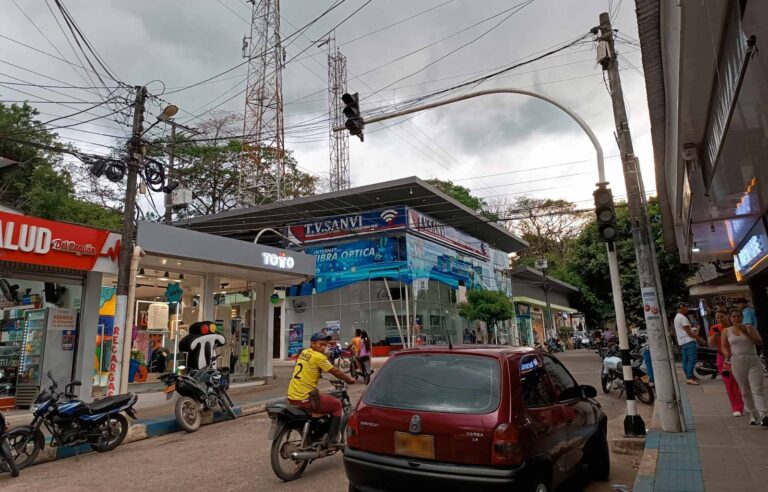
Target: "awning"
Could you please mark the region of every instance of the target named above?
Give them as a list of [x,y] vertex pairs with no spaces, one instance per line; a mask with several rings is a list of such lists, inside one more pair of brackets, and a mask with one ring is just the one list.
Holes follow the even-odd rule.
[[[518,302],[530,304],[535,305],[546,308],[546,302],[535,299],[529,297],[521,296],[517,296],[512,298],[512,302]],[[556,310],[572,314],[579,312],[578,310],[573,308],[561,306],[557,304],[550,303],[550,307],[555,310]]]

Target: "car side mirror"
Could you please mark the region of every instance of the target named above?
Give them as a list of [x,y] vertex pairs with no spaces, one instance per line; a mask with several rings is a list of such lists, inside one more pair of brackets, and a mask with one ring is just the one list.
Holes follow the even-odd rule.
[[596,398],[598,395],[597,389],[592,386],[588,385],[583,385],[581,386],[583,394],[585,398]]

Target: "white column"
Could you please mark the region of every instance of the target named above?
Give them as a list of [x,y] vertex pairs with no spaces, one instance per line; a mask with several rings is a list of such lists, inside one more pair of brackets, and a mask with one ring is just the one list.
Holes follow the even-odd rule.
[[274,284],[270,283],[265,283],[265,298],[264,300],[268,306],[268,319],[266,327],[266,341],[263,354],[266,362],[265,373],[265,378],[271,379],[273,375],[273,354],[274,332],[275,310],[278,306],[272,304],[270,300],[271,297],[274,292]]
[[280,333],[280,356],[281,360],[286,360],[288,357],[287,353],[288,327],[289,323],[287,318],[289,312],[287,308],[288,298],[282,303],[282,311]]
[[74,379],[80,380],[83,384],[76,391],[81,399],[88,402],[92,401],[92,385],[94,374],[94,362],[98,324],[101,291],[103,274],[96,272],[87,272],[81,305],[81,312],[78,339],[77,351],[75,355],[75,370]]
[[218,288],[217,277],[213,274],[205,274],[203,282],[203,292],[201,292],[201,303],[200,310],[202,314],[202,321],[215,321],[215,315],[214,294]]
[[268,341],[269,322],[272,317],[271,312],[271,307],[268,298],[265,294],[270,291],[271,284],[254,283],[253,289],[255,296],[253,337],[254,345],[253,375],[258,378],[266,378],[268,371],[267,366],[271,364],[271,357],[269,353],[267,345]]

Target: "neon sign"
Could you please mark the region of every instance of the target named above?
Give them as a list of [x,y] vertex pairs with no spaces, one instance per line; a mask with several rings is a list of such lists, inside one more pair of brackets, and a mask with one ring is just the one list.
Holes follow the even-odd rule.
[[288,256],[284,253],[277,254],[264,252],[262,255],[262,260],[264,265],[281,269],[291,269],[295,266],[295,261],[293,257]]

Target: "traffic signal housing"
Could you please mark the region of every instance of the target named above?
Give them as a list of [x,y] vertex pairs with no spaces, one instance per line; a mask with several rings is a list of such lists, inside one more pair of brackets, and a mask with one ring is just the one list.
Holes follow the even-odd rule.
[[346,93],[342,95],[342,100],[345,105],[343,112],[347,119],[345,125],[351,135],[357,136],[362,141],[364,141],[363,128],[364,130],[365,123],[360,113],[359,104],[359,93],[352,94]]
[[611,190],[601,185],[598,189],[593,192],[598,231],[604,241],[610,243],[616,240],[618,233],[618,229],[616,221],[616,215],[613,198]]

